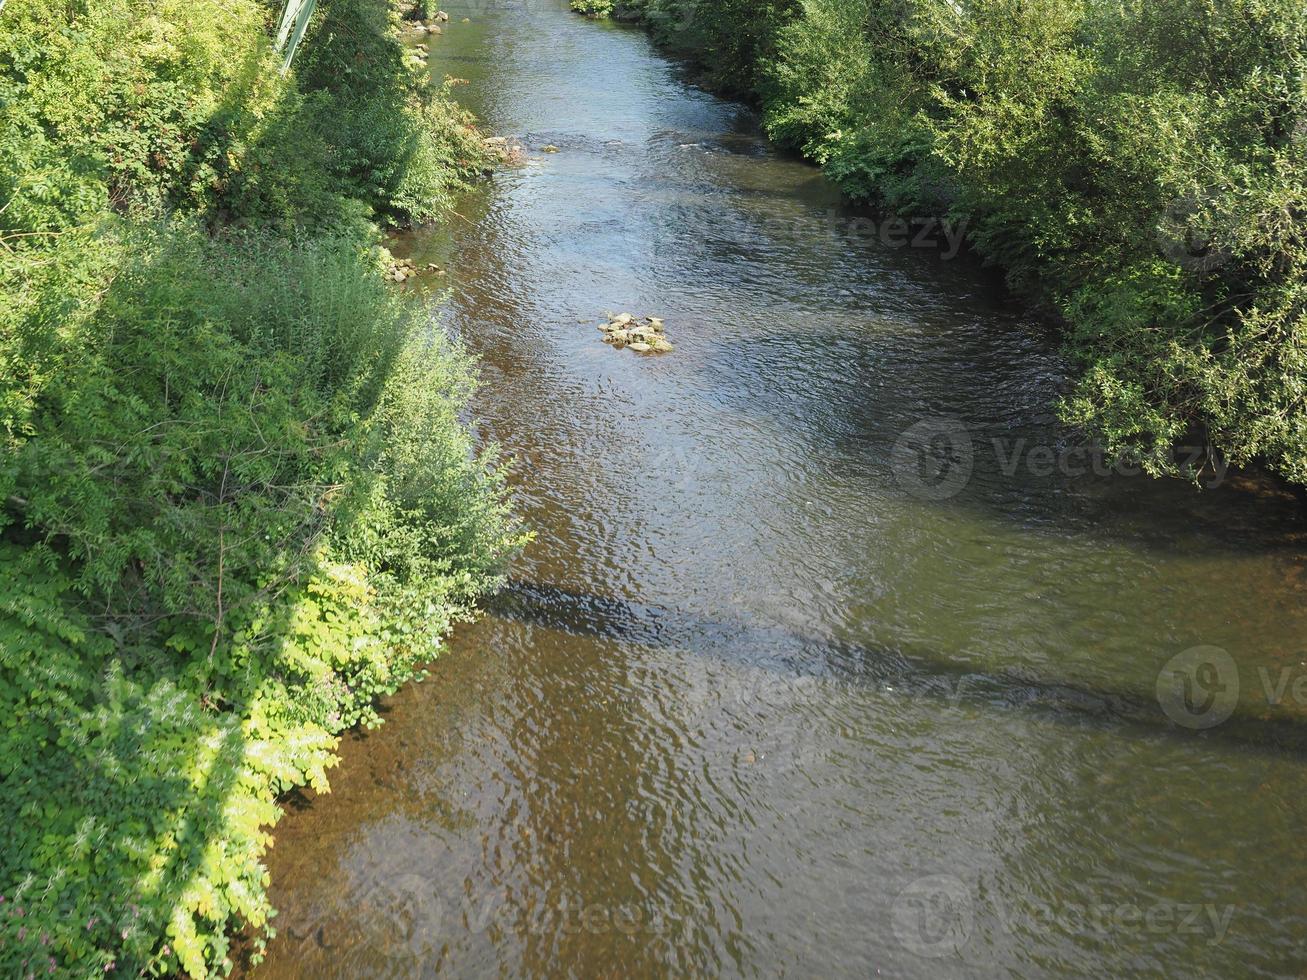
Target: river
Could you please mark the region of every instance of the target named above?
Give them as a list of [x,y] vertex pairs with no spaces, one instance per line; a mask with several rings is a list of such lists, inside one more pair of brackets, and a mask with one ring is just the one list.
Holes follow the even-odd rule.
[[[1307,966],[1307,601],[1307,534],[1293,499],[1262,479],[1208,471],[1206,491],[1102,467],[1051,414],[1066,370],[1045,330],[937,228],[892,226],[847,208],[815,169],[769,148],[751,111],[698,90],[635,29],[583,20],[556,5],[451,6],[444,36],[430,38],[433,71],[468,80],[457,93],[490,130],[519,138],[531,160],[465,197],[448,228],[406,236],[395,249],[448,268],[449,294],[431,299],[433,316],[483,360],[476,424],[511,456],[520,513],[537,535],[482,621],[460,629],[427,680],[389,700],[382,729],[346,738],[330,795],[292,799],[269,858],[279,934],[255,977],[650,976],[1300,975]],[[675,352],[652,357],[606,346],[596,326],[608,310],[662,316]]]

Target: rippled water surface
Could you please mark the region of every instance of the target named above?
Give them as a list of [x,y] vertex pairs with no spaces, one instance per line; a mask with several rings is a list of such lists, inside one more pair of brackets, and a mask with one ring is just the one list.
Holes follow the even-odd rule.
[[[484,620],[460,631],[428,681],[393,698],[382,730],[347,740],[330,795],[292,805],[270,858],[279,933],[257,977],[788,975],[1300,975],[1307,966],[1307,740],[1303,740],[1307,547],[1292,499],[1244,476],[1209,491],[1086,469],[1048,410],[1064,379],[1052,344],[971,260],[882,244],[813,169],[769,150],[750,111],[696,90],[635,31],[542,7],[459,8],[432,47],[433,70],[469,80],[458,94],[492,130],[520,138],[532,160],[464,200],[451,229],[410,236],[396,248],[448,267],[452,295],[432,308],[484,361],[479,426],[513,456],[521,512],[538,535]],[[1231,720],[1204,730],[1177,724],[1158,707],[1158,676],[1170,659],[1198,645],[1220,648],[1195,675],[1201,694],[1239,694]],[[676,352],[653,358],[605,347],[595,326],[606,309],[662,315]]]

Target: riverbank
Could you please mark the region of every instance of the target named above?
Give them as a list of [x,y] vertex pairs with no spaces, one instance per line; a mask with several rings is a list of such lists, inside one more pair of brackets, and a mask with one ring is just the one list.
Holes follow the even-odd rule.
[[1063,420],[1084,428],[1115,454],[1141,463],[1151,474],[1197,476],[1174,446],[1200,438],[1219,465],[1261,463],[1298,486],[1307,481],[1307,409],[1301,388],[1307,309],[1307,12],[1295,0],[1199,7],[1187,3],[991,5],[979,11],[928,1],[837,0],[706,3],[699,0],[574,0],[573,8],[589,16],[641,21],[665,48],[695,63],[709,86],[759,104],[769,136],[815,161],[851,196],[908,216],[945,216],[966,228],[971,247],[1004,270],[1017,292],[1049,309],[1064,326],[1065,349],[1079,369],[1056,404]]
[[462,419],[474,382],[470,360],[413,304],[385,285],[379,225],[435,221],[496,158],[469,119],[402,47],[398,11],[364,0],[320,1],[287,75],[271,41],[276,11],[253,0],[47,6],[11,0],[0,20],[0,246],[0,711],[0,820],[8,830],[0,860],[0,970],[13,975],[222,975],[233,929],[250,935],[255,959],[272,930],[263,857],[282,793],[302,784],[324,789],[342,731],[377,724],[376,701],[417,676],[494,582],[519,540],[493,447],[478,447]]

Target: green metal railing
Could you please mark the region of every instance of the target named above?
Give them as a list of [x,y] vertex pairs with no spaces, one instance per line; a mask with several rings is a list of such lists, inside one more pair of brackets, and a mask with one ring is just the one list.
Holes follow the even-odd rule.
[[275,49],[283,55],[282,68],[283,73],[288,71],[296,51],[303,37],[316,5],[316,0],[286,0],[278,28]]

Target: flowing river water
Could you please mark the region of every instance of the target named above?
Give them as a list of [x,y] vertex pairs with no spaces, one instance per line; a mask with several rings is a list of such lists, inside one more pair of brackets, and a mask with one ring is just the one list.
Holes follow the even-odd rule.
[[[468,80],[457,92],[490,130],[519,137],[532,160],[465,198],[450,228],[408,236],[395,249],[449,267],[450,295],[432,298],[432,314],[483,360],[477,425],[511,455],[520,511],[537,536],[480,623],[460,629],[428,679],[390,700],[382,729],[346,739],[330,795],[293,801],[270,856],[278,935],[256,977],[631,976],[1301,975],[1307,967],[1307,538],[1293,499],[1259,479],[1210,473],[1208,491],[1096,467],[1049,412],[1065,370],[1043,328],[937,232],[933,250],[850,210],[815,170],[769,149],[751,111],[697,90],[635,30],[574,17],[559,6],[452,7],[444,36],[430,38],[432,71]],[[656,358],[606,346],[595,328],[605,310],[660,314],[677,349]]]

